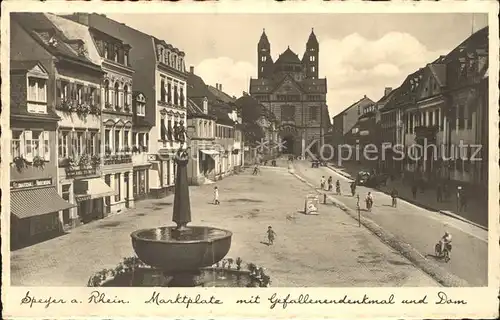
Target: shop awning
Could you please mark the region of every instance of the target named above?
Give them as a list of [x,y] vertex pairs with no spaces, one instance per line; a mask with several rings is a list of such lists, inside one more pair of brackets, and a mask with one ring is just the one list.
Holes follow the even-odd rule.
[[209,155],[215,155],[219,154],[219,152],[215,150],[210,150],[210,149],[208,150],[199,150],[203,153]]
[[100,178],[94,178],[90,179],[79,180],[75,181],[75,197],[79,198],[80,197],[84,197],[81,199],[93,199],[110,196],[116,195],[115,191],[105,183],[105,181]]
[[54,187],[49,187],[47,188],[40,188],[16,191],[11,191],[11,213],[20,219],[22,219],[67,209],[68,209],[76,206],[68,202],[61,198]]

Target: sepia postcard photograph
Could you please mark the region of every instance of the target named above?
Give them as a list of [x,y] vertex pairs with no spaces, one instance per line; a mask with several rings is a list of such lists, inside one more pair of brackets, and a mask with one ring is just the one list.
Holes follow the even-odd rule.
[[499,306],[499,215],[498,82],[499,78],[498,5],[495,1],[472,2],[367,4],[359,3],[238,1],[166,3],[105,3],[5,1],[2,5],[2,110],[1,115],[2,265],[2,299],[5,317],[161,317],[322,318],[390,317],[407,318],[498,318]]

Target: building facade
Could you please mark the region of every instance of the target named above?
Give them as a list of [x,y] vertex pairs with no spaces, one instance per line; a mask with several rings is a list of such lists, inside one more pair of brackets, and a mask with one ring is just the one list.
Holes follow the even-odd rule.
[[279,134],[287,149],[286,153],[301,155],[307,147],[315,154],[324,141],[324,136],[330,125],[328,109],[326,104],[327,84],[326,78],[319,78],[319,44],[314,33],[310,34],[302,60],[289,48],[282,53],[274,63],[271,56],[271,45],[264,31],[257,46],[258,64],[258,79],[250,79],[250,89],[249,93],[268,109],[274,113],[280,123]]
[[150,170],[150,189],[158,197],[162,197],[174,191],[175,186],[176,172],[176,165],[173,157],[177,151],[181,146],[185,149],[186,145],[182,146],[180,140],[177,136],[177,132],[181,131],[185,132],[187,122],[186,118],[187,100],[187,76],[184,63],[185,53],[162,40],[153,38],[156,59],[155,80],[156,93],[155,98],[156,105],[155,128],[150,134],[152,143],[152,152],[156,155],[156,159],[152,162],[152,166]]
[[132,141],[133,186],[134,201],[142,200],[150,196],[149,181],[149,171],[151,167],[150,157],[148,156],[149,146],[149,136],[152,126],[149,122],[145,120],[145,113],[147,101],[146,96],[141,92],[134,92],[132,99],[133,124]]

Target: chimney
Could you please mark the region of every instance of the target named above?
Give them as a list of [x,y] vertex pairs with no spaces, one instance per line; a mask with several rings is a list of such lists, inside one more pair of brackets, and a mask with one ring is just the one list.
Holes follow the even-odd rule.
[[194,74],[194,66],[190,66],[190,73],[193,74]]
[[222,91],[222,84],[219,84],[219,91]]
[[392,91],[392,87],[386,87],[384,91],[384,96],[388,96]]
[[365,100],[367,97],[365,94],[364,96]]

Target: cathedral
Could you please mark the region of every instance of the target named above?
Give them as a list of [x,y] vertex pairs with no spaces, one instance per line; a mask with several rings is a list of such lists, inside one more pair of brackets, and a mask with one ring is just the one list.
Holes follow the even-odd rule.
[[271,45],[264,30],[257,45],[258,69],[258,79],[250,79],[249,93],[264,106],[272,111],[280,122],[279,135],[283,142],[286,149],[281,152],[297,155],[302,155],[307,147],[315,154],[323,142],[324,136],[330,125],[330,119],[326,103],[327,83],[326,78],[319,78],[319,44],[313,29],[307,41],[305,51],[301,60],[289,47],[274,61],[271,55]]

